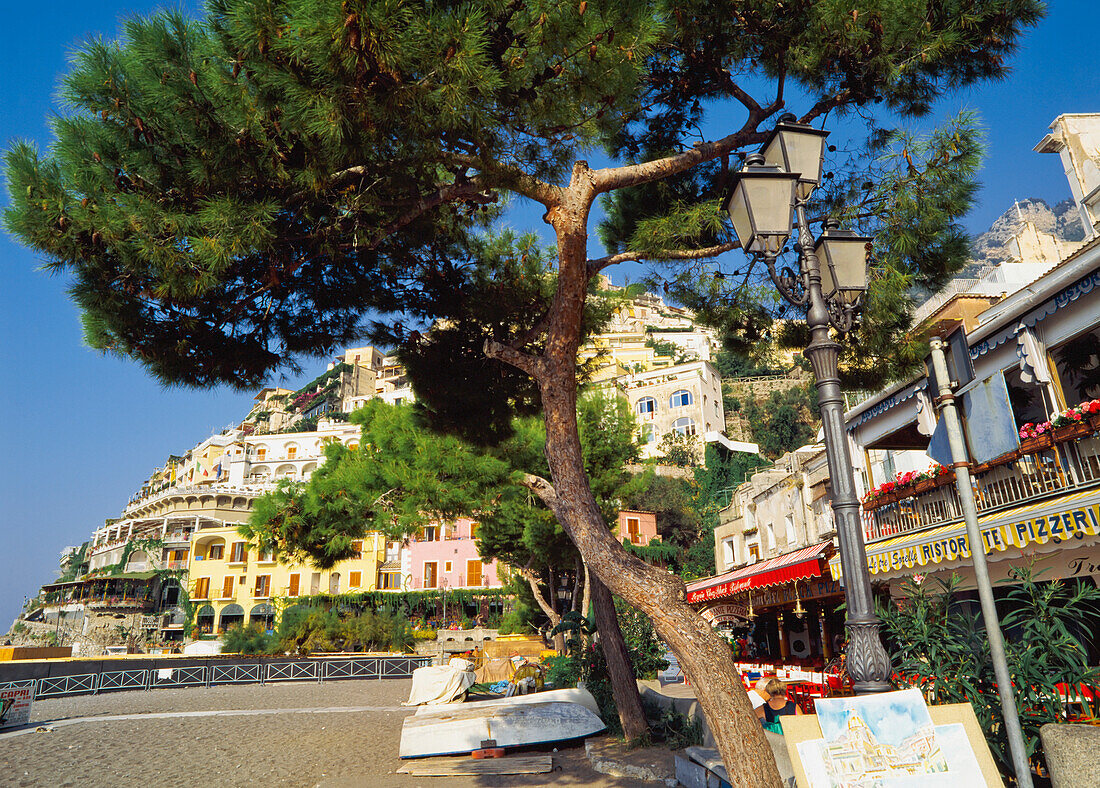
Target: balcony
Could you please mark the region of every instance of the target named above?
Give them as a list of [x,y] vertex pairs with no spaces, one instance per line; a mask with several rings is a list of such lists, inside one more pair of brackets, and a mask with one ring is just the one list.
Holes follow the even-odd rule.
[[[1100,429],[1100,423],[1086,429],[1048,434],[1039,439],[1025,439],[1020,450],[973,467],[971,472],[979,514],[984,514],[1065,493],[1100,487],[1100,435],[1091,434],[1091,430]],[[865,538],[870,541],[958,521],[963,518],[961,504],[954,483],[954,474],[949,474],[929,484],[908,485],[872,503],[865,503],[863,515]]]
[[165,547],[185,547],[189,545],[191,537],[191,532],[183,531],[185,532],[174,532],[166,534],[163,539]]
[[137,610],[151,608],[153,604],[153,599],[132,598],[112,596],[113,597],[106,597],[86,599],[84,603],[88,608],[95,609],[120,609]]

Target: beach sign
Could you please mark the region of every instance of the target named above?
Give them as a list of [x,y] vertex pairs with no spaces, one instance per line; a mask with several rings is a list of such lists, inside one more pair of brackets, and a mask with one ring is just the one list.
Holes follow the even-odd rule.
[[0,689],[0,729],[21,726],[29,724],[34,691],[32,686]]

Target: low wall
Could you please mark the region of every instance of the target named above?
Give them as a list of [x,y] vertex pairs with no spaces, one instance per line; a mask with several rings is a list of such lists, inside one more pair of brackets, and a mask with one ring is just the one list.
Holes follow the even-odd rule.
[[9,647],[0,647],[0,662],[19,660],[53,659],[68,658],[72,656],[72,647],[27,647],[11,646]]

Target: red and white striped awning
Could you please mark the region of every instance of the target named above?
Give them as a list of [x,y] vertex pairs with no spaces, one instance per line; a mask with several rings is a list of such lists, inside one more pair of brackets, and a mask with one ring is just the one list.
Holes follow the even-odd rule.
[[719,575],[694,581],[687,584],[687,602],[694,603],[709,601],[733,595],[752,589],[787,583],[797,580],[823,576],[823,560],[832,546],[832,542],[826,541]]

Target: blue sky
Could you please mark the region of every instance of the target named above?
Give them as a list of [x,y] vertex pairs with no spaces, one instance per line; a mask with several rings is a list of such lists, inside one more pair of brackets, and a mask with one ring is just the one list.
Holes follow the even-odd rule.
[[[146,377],[136,364],[100,355],[82,346],[78,313],[66,296],[66,280],[41,273],[35,256],[0,233],[0,412],[7,414],[0,427],[0,439],[7,448],[0,459],[0,629],[4,631],[26,596],[54,577],[58,552],[66,545],[79,544],[104,519],[117,516],[132,491],[169,453],[180,452],[245,415],[251,396],[222,389],[201,392],[164,388]],[[1090,0],[1053,0],[1046,20],[1026,39],[1009,79],[953,95],[936,107],[936,117],[948,117],[962,107],[977,110],[988,130],[989,146],[980,201],[967,223],[972,231],[981,232],[1017,198],[1038,197],[1053,202],[1070,197],[1057,157],[1031,152],[1058,113],[1100,111],[1100,98],[1092,69],[1095,30],[1100,29],[1100,5]],[[0,34],[0,143],[20,137],[48,145],[47,122],[71,51],[90,36],[114,37],[120,19],[165,5],[141,0],[57,0],[47,3],[8,4]],[[517,204],[510,216],[519,228],[540,230],[539,211]],[[6,189],[0,192],[0,203],[7,205]],[[191,1],[182,7],[193,10],[199,5]],[[624,275],[611,271],[616,282]]]

